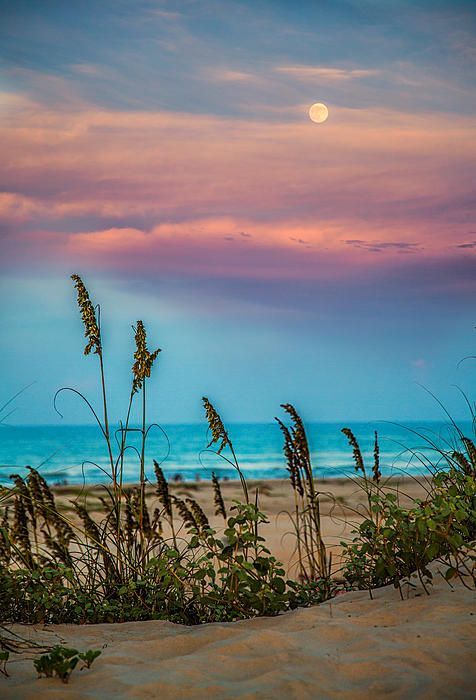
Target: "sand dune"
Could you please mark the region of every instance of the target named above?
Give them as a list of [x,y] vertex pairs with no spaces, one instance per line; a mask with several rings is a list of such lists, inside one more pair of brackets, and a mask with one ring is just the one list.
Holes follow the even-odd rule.
[[354,698],[474,698],[475,664],[474,650],[476,609],[474,593],[459,585],[452,589],[438,576],[430,597],[420,590],[403,602],[393,587],[380,588],[372,601],[365,592],[348,593],[317,607],[299,610],[274,618],[264,618],[228,624],[210,624],[192,628],[159,621],[78,627],[67,625],[25,631],[36,639],[60,640],[80,648],[106,646],[93,668],[73,674],[67,686],[54,679],[36,679],[31,661],[21,660],[10,664],[11,677],[0,681],[1,697],[30,699],[135,698],[241,698]]
[[[302,609],[273,618],[264,618],[232,623],[187,627],[161,621],[88,626],[14,627],[21,635],[53,644],[61,642],[80,649],[105,647],[92,669],[74,672],[67,686],[56,679],[37,679],[31,659],[18,658],[9,663],[10,679],[0,678],[0,697],[7,699],[67,699],[97,698],[103,700],[122,698],[203,699],[238,698],[242,699],[389,698],[474,698],[476,684],[475,643],[476,596],[459,583],[452,588],[436,573],[430,597],[417,587],[404,601],[392,586],[374,591],[374,601],[364,592],[347,593],[314,608]],[[288,526],[273,517],[289,504],[285,483],[276,483],[263,498],[265,509],[272,516],[267,534],[287,564],[292,555],[282,537]],[[342,538],[342,519],[336,518],[330,504],[323,522],[329,544]],[[347,484],[341,482],[332,485],[332,492],[351,510],[361,496]],[[206,501],[210,495],[209,487],[203,483],[196,491],[195,496]],[[235,497],[236,486],[230,483],[225,489],[228,498]],[[418,491],[422,486],[412,482],[405,487]]]

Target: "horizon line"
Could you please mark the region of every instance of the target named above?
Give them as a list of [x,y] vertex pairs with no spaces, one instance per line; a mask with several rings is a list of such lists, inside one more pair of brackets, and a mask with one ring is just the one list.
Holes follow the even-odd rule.
[[[451,418],[443,417],[440,419],[422,417],[417,419],[413,418],[409,419],[400,418],[388,419],[377,418],[361,419],[357,419],[315,420],[317,419],[303,421],[308,425],[314,424],[325,425],[330,425],[343,424],[350,422],[355,424],[382,423],[400,425],[406,423],[415,424],[420,422],[436,424],[452,424],[452,420],[455,422],[463,422],[472,423],[471,417],[453,416]],[[56,423],[0,423],[0,430],[3,428],[45,428],[58,427],[62,428],[87,427],[99,427],[97,423],[91,422],[64,423],[60,422]],[[208,424],[204,421],[175,421],[158,423],[152,420],[148,425],[156,425],[160,427],[168,426],[173,427],[192,426],[194,427],[203,425],[203,427],[208,429]],[[266,421],[227,421],[226,425],[242,426],[257,425],[275,425],[276,423],[274,419]],[[137,427],[140,423],[130,423],[130,428]],[[110,425],[119,426],[119,423],[109,421]]]

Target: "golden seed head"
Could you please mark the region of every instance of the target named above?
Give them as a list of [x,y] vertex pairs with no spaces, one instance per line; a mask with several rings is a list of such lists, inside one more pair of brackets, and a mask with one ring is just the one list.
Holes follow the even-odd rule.
[[458,451],[453,451],[451,455],[451,459],[460,467],[465,474],[471,475],[472,471],[471,465],[469,461],[464,454]]
[[362,455],[359,444],[354,434],[351,429],[347,428],[343,428],[341,431],[347,438],[350,445],[353,449],[353,455],[355,467],[355,472],[362,472],[363,476],[366,477],[366,472],[364,463]]
[[302,468],[303,464],[297,447],[293,435],[288,427],[278,418],[276,419],[284,437],[283,451],[287,463],[287,467],[290,477],[290,481],[293,488],[300,496],[304,496],[304,489],[301,474],[301,470],[305,475],[305,471]]
[[84,354],[87,355],[92,351],[98,354],[102,352],[100,333],[97,321],[94,307],[90,299],[89,294],[81,278],[74,273],[71,278],[75,283],[75,287],[77,291],[77,297],[78,305],[80,309],[85,330],[85,336],[89,341],[84,350]]
[[157,487],[156,492],[162,505],[163,505],[165,511],[169,518],[173,517],[172,516],[172,503],[169,491],[168,484],[162,469],[154,458],[153,462],[157,483]]
[[278,420],[284,436],[284,451],[288,464],[288,470],[290,474],[291,484],[301,497],[304,493],[305,486],[310,495],[314,493],[314,479],[310,453],[307,437],[303,421],[294,406],[290,404],[281,404],[281,406],[290,417],[292,422],[292,427],[288,429]]
[[231,444],[226,430],[219,414],[212,404],[209,402],[208,398],[204,397],[202,399],[206,414],[206,418],[212,435],[212,438],[208,444],[207,448],[216,443],[221,443],[216,451],[219,455],[225,447]]
[[161,350],[157,349],[152,353],[148,352],[147,345],[146,332],[142,321],[138,320],[135,332],[136,351],[134,354],[135,361],[133,365],[132,370],[134,376],[132,389],[134,394],[141,389],[143,382],[146,377],[150,377],[152,367],[155,360]]
[[186,498],[186,500],[189,505],[194,518],[199,530],[203,530],[210,527],[208,519],[205,513],[201,507],[195,499]]
[[200,528],[193,514],[184,501],[177,497],[173,496],[174,505],[175,505],[187,529],[193,528],[199,530]]

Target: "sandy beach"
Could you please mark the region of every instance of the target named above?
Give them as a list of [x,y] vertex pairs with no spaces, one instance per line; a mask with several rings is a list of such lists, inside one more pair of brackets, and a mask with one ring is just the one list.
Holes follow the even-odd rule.
[[[0,679],[2,698],[275,698],[474,698],[474,624],[476,609],[474,592],[458,584],[451,588],[435,569],[434,584],[428,597],[418,585],[414,590],[406,589],[407,598],[403,601],[392,585],[375,591],[371,601],[367,592],[345,593],[319,606],[294,611],[277,617],[190,627],[159,621],[107,625],[31,627],[17,626],[13,629],[29,638],[51,644],[61,642],[80,649],[96,648],[104,650],[92,669],[74,672],[67,686],[56,679],[37,679],[30,659],[16,657],[9,665],[10,679]],[[335,548],[337,562],[340,541],[349,537],[353,522],[357,521],[366,496],[349,480],[322,482],[323,530],[327,544]],[[292,494],[287,482],[275,481],[260,485],[260,504],[271,520],[264,533],[273,552],[282,559],[291,574],[294,565],[288,519],[283,512],[292,508]],[[192,494],[209,512],[213,512],[211,487],[207,482],[173,485],[174,492]],[[402,480],[388,484],[406,497],[423,496],[425,481]],[[223,491],[228,506],[241,493],[236,482],[224,482]],[[58,489],[61,502],[72,497],[71,488]],[[88,495],[89,502],[96,497],[94,492]]]

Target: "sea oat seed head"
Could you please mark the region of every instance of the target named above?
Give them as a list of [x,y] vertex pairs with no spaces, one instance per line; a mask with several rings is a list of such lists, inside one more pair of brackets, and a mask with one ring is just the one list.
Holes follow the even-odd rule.
[[132,390],[134,394],[141,389],[145,378],[150,377],[153,364],[158,355],[162,350],[158,349],[151,353],[147,350],[147,341],[145,328],[143,322],[139,320],[136,327],[135,332],[136,351],[134,354],[135,361],[133,365],[132,370],[134,376]]
[[101,354],[102,348],[99,327],[96,319],[96,315],[94,307],[90,299],[89,294],[82,280],[77,274],[72,274],[71,278],[75,283],[75,287],[77,291],[77,297],[78,305],[80,309],[85,330],[85,336],[89,341],[84,350],[84,354],[88,355],[93,349],[96,354]]
[[222,494],[221,489],[218,478],[214,472],[212,472],[212,480],[214,495],[214,503],[216,507],[215,515],[221,515],[226,521],[226,510],[224,500]]
[[380,450],[378,440],[378,436],[377,431],[375,431],[374,452],[374,463],[372,472],[373,474],[373,480],[378,484],[380,481],[382,475],[380,469]]
[[355,467],[355,471],[357,472],[361,471],[364,477],[366,477],[365,467],[360,447],[356,438],[354,434],[351,429],[347,428],[343,428],[341,431],[347,438],[350,445],[353,449],[353,455]]
[[208,444],[207,448],[214,444],[219,442],[220,444],[216,451],[219,455],[225,447],[230,444],[229,437],[219,414],[212,404],[210,402],[207,397],[203,397],[202,400],[206,413],[206,417],[212,436],[212,438]]

